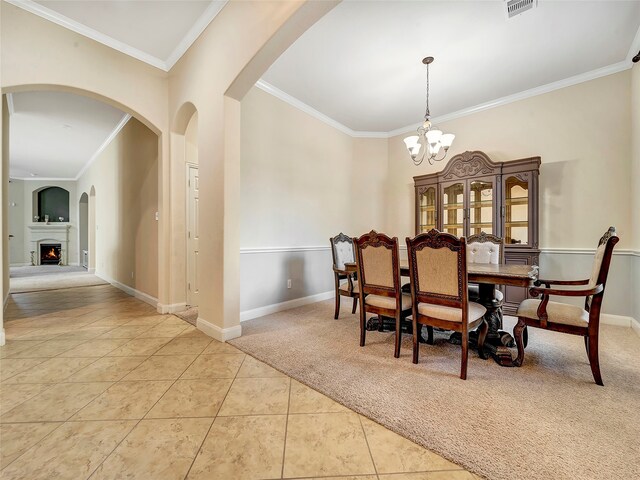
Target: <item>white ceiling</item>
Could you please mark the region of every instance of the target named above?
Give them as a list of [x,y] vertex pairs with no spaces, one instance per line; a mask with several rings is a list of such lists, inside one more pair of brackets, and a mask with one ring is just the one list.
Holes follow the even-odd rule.
[[118,128],[129,116],[117,109],[98,101],[85,97],[67,93],[53,92],[26,92],[10,94],[12,105],[10,117],[10,177],[15,178],[35,179],[48,178],[76,179],[87,164],[107,145],[107,141]]
[[11,3],[86,36],[164,70],[169,70],[225,5],[227,0],[79,0],[6,0]]
[[635,43],[635,51],[629,52],[640,25],[640,1],[539,1],[538,7],[511,19],[506,18],[504,1],[476,2],[424,1],[344,1],[303,34],[268,70],[262,80],[351,130],[359,132],[388,132],[420,123],[424,115],[426,71],[421,61],[424,56],[435,56],[435,62],[431,66],[431,114],[438,117],[615,64],[621,70],[631,65],[629,54],[635,55],[640,47]]

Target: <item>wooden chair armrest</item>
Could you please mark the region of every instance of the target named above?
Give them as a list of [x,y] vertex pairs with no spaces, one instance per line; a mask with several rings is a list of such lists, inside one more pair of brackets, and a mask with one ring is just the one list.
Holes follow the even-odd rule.
[[586,285],[589,283],[589,279],[581,280],[553,280],[539,279],[534,282],[534,285],[537,287],[543,285],[547,288],[549,288],[553,285]]
[[540,326],[543,328],[547,328],[548,314],[546,309],[551,295],[566,296],[574,297],[579,296],[585,296],[594,295],[603,291],[603,284],[599,284],[592,288],[588,289],[571,290],[533,287],[529,291],[533,297],[542,296],[541,302],[537,310],[537,315],[540,321]]
[[337,273],[341,275],[349,276],[351,272],[345,271],[347,270],[338,269],[337,267],[333,266],[333,269],[334,273]]
[[603,284],[599,284],[594,287],[587,289],[577,289],[573,290],[565,289],[545,288],[539,287],[532,287],[529,291],[530,294],[535,297],[542,295],[543,297],[552,295],[574,297],[578,297],[594,295],[599,293],[603,291]]

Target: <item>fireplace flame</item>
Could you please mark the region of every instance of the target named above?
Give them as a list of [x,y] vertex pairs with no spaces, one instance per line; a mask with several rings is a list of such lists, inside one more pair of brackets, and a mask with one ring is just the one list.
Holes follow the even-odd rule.
[[45,258],[50,259],[57,259],[58,257],[55,252],[55,249],[52,247],[50,251],[45,255]]

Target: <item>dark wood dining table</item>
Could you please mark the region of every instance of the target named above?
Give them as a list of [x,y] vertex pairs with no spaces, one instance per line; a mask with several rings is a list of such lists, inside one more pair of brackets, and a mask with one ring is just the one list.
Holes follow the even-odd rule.
[[[504,285],[520,287],[530,287],[538,276],[538,267],[530,265],[484,264],[467,264],[467,270],[468,282],[479,284],[479,296],[478,300],[487,310],[485,317],[489,327],[484,347],[500,366],[514,366],[510,348],[515,346],[513,338],[509,333],[499,330],[502,326],[502,307],[500,303],[495,301],[495,291],[496,285]],[[400,263],[400,274],[404,277],[409,277],[409,268],[407,263]],[[356,272],[356,263],[345,263],[345,269],[349,272]],[[477,336],[474,332],[470,332],[469,337],[471,345],[476,344]],[[453,334],[449,340],[453,343],[460,343],[459,335]],[[378,319],[370,329],[378,329],[382,320]],[[389,322],[384,325],[395,329],[395,322]]]

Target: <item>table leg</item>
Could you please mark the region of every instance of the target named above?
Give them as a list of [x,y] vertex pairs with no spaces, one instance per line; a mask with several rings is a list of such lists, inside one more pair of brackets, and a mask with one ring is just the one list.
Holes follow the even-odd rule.
[[[512,336],[507,332],[500,330],[502,323],[502,306],[494,300],[494,295],[495,285],[491,284],[479,284],[479,296],[478,303],[482,304],[487,310],[484,318],[487,322],[489,327],[484,346],[485,351],[491,354],[497,363],[502,366],[514,366],[510,348],[515,347],[515,342]],[[478,334],[475,330],[469,333],[469,343],[472,348],[477,348],[477,342]],[[452,334],[449,341],[455,344],[461,344],[460,335],[458,332]]]

